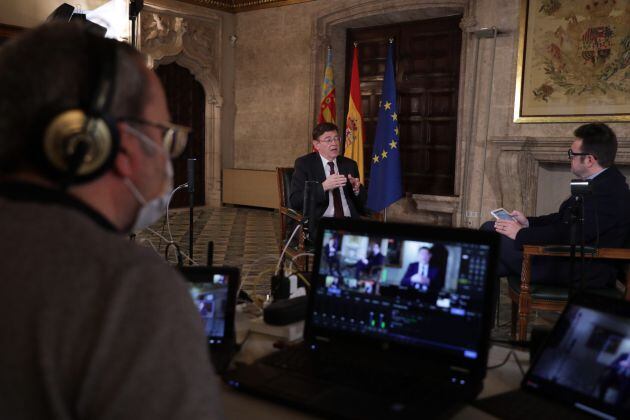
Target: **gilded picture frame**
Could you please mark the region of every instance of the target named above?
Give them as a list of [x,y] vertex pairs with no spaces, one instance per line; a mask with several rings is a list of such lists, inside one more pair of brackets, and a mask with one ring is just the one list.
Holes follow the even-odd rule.
[[514,123],[587,122],[603,122],[630,121],[630,0],[521,0],[517,71],[514,108]]

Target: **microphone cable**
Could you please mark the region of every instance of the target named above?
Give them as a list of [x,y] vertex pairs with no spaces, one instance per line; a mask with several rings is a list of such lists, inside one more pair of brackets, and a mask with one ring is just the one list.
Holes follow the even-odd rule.
[[[157,236],[163,240],[167,243],[167,247],[171,244],[175,244],[175,242],[174,241],[170,241],[162,235],[154,230],[150,228],[146,228],[145,230],[150,232]],[[179,251],[182,257],[194,265],[199,265],[184,252],[183,251]]]
[[277,263],[275,273],[274,275],[278,276],[281,267],[281,263],[286,252],[289,246],[298,230],[301,226],[301,224],[297,224],[290,237],[287,241],[281,253]]
[[172,232],[171,231],[169,217],[169,211],[171,202],[174,195],[178,190],[188,187],[188,183],[183,183],[185,184],[180,185],[173,190],[170,194],[167,204],[165,218],[166,216],[166,219],[167,231],[171,242],[173,242]]
[[168,243],[165,249],[164,257],[168,262],[169,255],[169,251],[171,247],[174,247],[176,254],[177,263],[177,267],[180,268],[183,266],[183,259],[182,254],[178,245],[174,242],[169,242],[171,243]]

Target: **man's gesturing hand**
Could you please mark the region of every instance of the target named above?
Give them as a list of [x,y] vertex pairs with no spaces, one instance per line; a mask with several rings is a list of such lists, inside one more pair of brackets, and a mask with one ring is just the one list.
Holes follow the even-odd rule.
[[324,191],[328,191],[335,188],[342,187],[347,183],[347,179],[344,175],[334,174],[335,175],[330,175],[322,184]]

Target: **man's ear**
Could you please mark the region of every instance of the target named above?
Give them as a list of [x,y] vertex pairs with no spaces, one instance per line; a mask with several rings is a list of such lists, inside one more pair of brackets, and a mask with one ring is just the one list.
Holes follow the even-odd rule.
[[120,146],[119,151],[114,160],[114,164],[113,166],[114,172],[124,178],[129,177],[133,173],[132,154],[134,152],[130,152],[134,146],[132,137],[125,128],[125,124],[120,121],[117,125],[119,132]]
[[319,143],[317,141],[313,140],[312,139],[312,144],[314,149],[317,151],[319,151],[319,147],[318,149]]

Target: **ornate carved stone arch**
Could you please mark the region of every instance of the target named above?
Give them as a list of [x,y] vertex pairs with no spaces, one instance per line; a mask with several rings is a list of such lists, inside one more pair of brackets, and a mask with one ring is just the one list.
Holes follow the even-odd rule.
[[190,71],[195,78],[203,87],[205,94],[205,153],[203,157],[205,165],[205,193],[207,205],[218,208],[221,204],[221,145],[220,138],[222,97],[220,93],[220,53],[221,21],[215,16],[192,16],[179,6],[171,7],[146,4],[141,16],[140,27],[140,50],[148,56],[150,67],[169,64],[174,62]]

